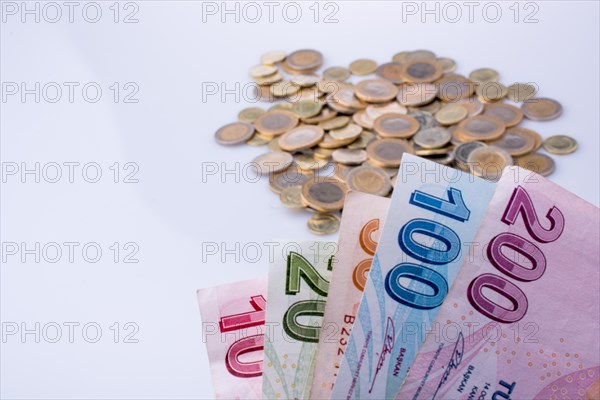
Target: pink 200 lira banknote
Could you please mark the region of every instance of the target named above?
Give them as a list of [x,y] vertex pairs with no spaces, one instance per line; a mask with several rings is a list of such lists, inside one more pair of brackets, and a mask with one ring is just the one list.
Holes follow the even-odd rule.
[[202,320],[202,337],[207,349],[216,399],[261,399],[265,316],[267,292],[267,277],[198,290],[197,294]]
[[599,345],[600,299],[599,209],[543,178],[515,166],[504,171],[475,240],[467,257],[396,399],[477,399],[481,400],[528,399],[600,399],[600,349]]

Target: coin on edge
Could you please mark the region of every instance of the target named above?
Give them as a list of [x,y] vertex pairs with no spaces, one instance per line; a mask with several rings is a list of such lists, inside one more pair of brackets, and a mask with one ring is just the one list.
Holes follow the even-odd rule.
[[552,120],[558,117],[562,114],[562,107],[560,103],[552,99],[546,98],[532,98],[521,104],[521,109],[526,117],[532,120],[539,121],[545,121]]
[[543,142],[543,146],[545,150],[553,154],[557,154],[562,155],[573,153],[577,149],[578,145],[575,139],[565,135],[557,135],[546,138]]
[[253,160],[254,168],[262,175],[266,175],[277,172],[282,171],[288,168],[293,162],[293,158],[291,154],[285,152],[279,151],[275,151],[260,155]]
[[351,170],[346,177],[346,181],[350,189],[352,190],[384,197],[389,193],[392,188],[390,177],[382,168],[365,165]]
[[318,178],[320,179],[309,180],[302,185],[302,200],[304,205],[321,212],[331,212],[341,210],[343,207],[347,189],[345,185],[337,180],[332,178]]
[[244,122],[234,122],[236,123],[231,123],[219,128],[215,134],[215,139],[219,144],[224,145],[233,145],[240,144],[245,142],[251,138],[254,132],[254,128],[251,124]]
[[526,169],[541,175],[546,176],[550,175],[555,169],[555,164],[554,160],[550,157],[544,154],[538,153],[531,153],[526,155],[515,158],[515,165]]
[[317,235],[323,235],[332,234],[338,231],[340,226],[340,219],[336,216],[332,214],[326,213],[315,213],[307,222],[308,230]]

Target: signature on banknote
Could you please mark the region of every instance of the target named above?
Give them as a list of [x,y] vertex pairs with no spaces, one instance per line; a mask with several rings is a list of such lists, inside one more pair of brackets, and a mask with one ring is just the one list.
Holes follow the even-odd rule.
[[372,391],[378,374],[382,368],[387,354],[391,353],[395,343],[395,327],[392,319],[388,316],[387,321],[386,329],[384,335],[384,343],[382,348],[380,354],[375,374],[373,378],[372,384],[369,390],[370,394]]
[[448,364],[444,373],[432,398],[432,400],[435,400],[437,394],[441,387],[446,381],[452,370],[458,367],[462,360],[464,349],[464,338],[461,331],[459,334],[454,348],[452,352],[451,358],[449,364]]

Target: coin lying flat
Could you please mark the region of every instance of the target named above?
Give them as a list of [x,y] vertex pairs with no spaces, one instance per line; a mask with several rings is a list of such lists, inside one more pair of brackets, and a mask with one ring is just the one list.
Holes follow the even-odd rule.
[[388,104],[375,104],[367,106],[365,110],[369,117],[374,120],[382,115],[391,113],[398,114],[407,114],[407,108],[401,105],[396,102],[393,102]]
[[332,157],[335,162],[346,165],[359,165],[366,161],[367,161],[367,151],[360,149],[337,149],[332,153]]
[[349,69],[353,75],[366,75],[371,74],[375,72],[377,68],[377,64],[375,61],[368,59],[359,59],[354,61],[349,65]]
[[388,63],[382,64],[377,68],[376,73],[378,76],[395,84],[399,84],[403,82],[402,73],[401,75],[402,68],[402,64],[395,62]]
[[282,51],[270,51],[268,52],[263,54],[260,59],[261,63],[265,65],[274,65],[283,61],[286,57],[286,53]]
[[300,88],[299,86],[289,81],[280,81],[270,86],[270,91],[272,95],[279,98],[291,96],[299,92]]
[[349,107],[355,109],[362,109],[366,107],[366,104],[356,97],[353,88],[343,88],[330,95],[330,100],[329,104],[336,104],[336,103],[345,107]]
[[459,144],[455,149],[454,152],[456,166],[460,169],[464,171],[469,171],[468,158],[471,152],[480,147],[485,147],[486,145],[485,143],[477,141],[472,141]]
[[315,178],[312,172],[307,173],[294,166],[291,166],[286,169],[282,171],[276,173],[270,174],[269,179],[269,184],[270,188],[273,192],[278,194],[286,188],[293,186],[300,186],[304,184],[307,180]]
[[489,143],[490,145],[498,147],[503,149],[507,152],[512,156],[518,156],[526,154],[533,151],[535,145],[535,141],[533,137],[528,135],[523,135],[518,132],[520,131],[508,130],[503,136],[496,140]]
[[329,131],[329,135],[336,140],[353,140],[357,138],[362,133],[363,128],[358,125],[350,123],[342,128],[331,130]]
[[438,91],[437,95],[442,101],[451,102],[461,99],[469,98],[475,91],[476,84],[472,81],[459,75],[445,76],[437,82]]
[[285,63],[289,68],[296,71],[300,71],[305,73],[312,72],[316,70],[322,65],[323,61],[323,57],[320,52],[315,50],[303,49],[304,50],[299,50],[292,53],[287,56]]
[[555,168],[555,164],[552,158],[544,154],[538,153],[531,153],[526,155],[515,158],[515,165],[529,170],[539,174],[543,176],[548,176],[553,172]]
[[320,148],[331,149],[335,149],[343,147],[348,145],[356,140],[356,138],[351,138],[342,140],[338,140],[331,137],[330,133],[326,133],[323,138],[323,139],[317,146]]
[[485,103],[492,103],[497,102],[501,100],[508,95],[508,88],[505,86],[497,82],[490,81],[490,82],[481,83],[477,86],[476,91],[477,96],[479,100]]
[[505,132],[505,126],[503,121],[496,117],[488,115],[477,115],[479,116],[470,117],[460,122],[458,126],[457,130],[460,135],[468,140],[494,140],[500,137]]
[[400,139],[377,139],[369,144],[366,149],[370,161],[377,166],[384,167],[392,167],[397,168],[400,164],[402,156],[405,152],[408,153],[413,154],[414,150],[408,141]]
[[314,153],[302,153],[294,156],[294,161],[297,167],[304,171],[314,171],[323,168],[328,164],[328,160],[322,158],[318,158],[314,157]]
[[435,59],[436,57],[435,53],[431,51],[427,50],[415,50],[408,53],[405,58],[406,61],[424,59]]
[[335,118],[322,122],[319,123],[319,126],[325,130],[339,129],[345,126],[350,122],[351,118],[347,116],[336,116]]
[[553,154],[561,154],[561,155],[573,153],[577,148],[577,142],[572,138],[568,136],[562,135],[556,135],[546,138],[543,142],[543,146],[545,150]]
[[310,180],[304,183],[302,187],[302,200],[304,205],[321,212],[332,212],[341,210],[344,204],[346,192],[346,187],[336,179],[330,178],[317,178],[319,179]]
[[532,120],[541,121],[545,121],[554,119],[558,117],[562,114],[562,105],[555,100],[547,98],[532,98],[521,104],[521,109],[526,117]]
[[320,81],[320,77],[318,75],[312,74],[296,74],[298,75],[293,75],[290,77],[290,81],[295,84],[301,87],[311,87],[315,85]]
[[250,146],[260,146],[268,144],[270,142],[270,138],[265,137],[258,135],[260,134],[254,134],[250,139],[246,141],[246,144]]
[[293,157],[288,153],[280,151],[275,151],[260,155],[253,160],[252,162],[257,172],[263,175],[267,175],[271,173],[282,171],[286,169],[291,165],[293,161]]
[[251,138],[254,132],[254,128],[251,124],[244,122],[234,122],[236,123],[231,123],[219,128],[215,134],[215,139],[219,144],[224,145],[234,145],[246,142],[248,140]]
[[506,127],[512,127],[518,125],[522,121],[523,117],[523,112],[518,108],[509,104],[501,103],[491,103],[485,105],[484,115],[491,115],[497,117],[503,121]]
[[427,149],[433,149],[442,147],[449,143],[451,138],[451,134],[447,131],[449,130],[439,127],[429,128],[430,129],[421,130],[414,135],[413,139],[414,143],[422,148]]
[[438,122],[437,122],[432,114],[428,112],[418,111],[411,111],[407,114],[414,118],[419,122],[420,129],[426,129],[434,127],[439,126]]
[[435,59],[425,58],[427,59],[415,59],[402,64],[401,71],[400,73],[403,80],[407,82],[424,83],[432,82],[438,79],[442,76],[442,69]]
[[280,195],[280,200],[283,205],[288,208],[297,209],[304,208],[301,199],[302,186],[298,185],[294,185],[296,186],[292,186],[284,188],[279,195]]
[[474,149],[469,155],[468,162],[472,173],[485,179],[495,181],[499,179],[502,173],[503,169],[507,166],[513,165],[512,157],[504,150],[494,146],[487,146]]
[[322,107],[321,112],[318,114],[312,117],[307,117],[301,118],[301,121],[308,124],[318,124],[322,122],[328,121],[336,117],[337,116],[337,112],[327,107]]
[[407,60],[408,62],[407,58],[410,54],[412,52],[408,51],[403,51],[393,55],[392,60],[393,62],[400,63],[405,63]]
[[311,100],[301,100],[296,102],[292,106],[292,110],[299,118],[303,118],[312,117],[320,113],[323,106],[323,103],[317,101]]
[[398,94],[396,97],[397,102],[404,106],[418,106],[430,103],[434,100],[437,94],[437,89],[436,85],[429,83],[403,83],[398,88]]
[[315,213],[307,222],[307,226],[309,230],[313,233],[317,235],[323,235],[332,234],[338,231],[340,226],[340,219],[336,216],[332,214],[326,213]]
[[534,146],[532,150],[533,151],[535,151],[542,147],[542,139],[540,135],[536,132],[532,130],[520,127],[513,127],[506,131],[508,132],[513,132],[522,136],[528,136],[532,138],[534,142]]
[[360,110],[353,114],[352,119],[354,123],[360,126],[365,129],[373,129],[373,127],[374,119],[370,118],[366,111],[367,110]]
[[508,91],[507,96],[511,101],[518,102],[522,102],[534,97],[537,92],[536,88],[533,84],[527,83],[514,83],[508,87]]
[[362,192],[384,197],[389,193],[392,188],[390,178],[384,170],[380,168],[365,165],[352,169],[346,177],[346,181],[350,190]]
[[471,97],[467,98],[458,100],[455,104],[461,105],[461,106],[466,108],[468,112],[468,117],[479,115],[484,112],[484,104],[475,97]]
[[473,81],[477,83],[498,82],[499,78],[499,74],[496,70],[489,68],[481,68],[471,72],[468,77]]
[[372,103],[382,103],[387,102],[395,98],[398,92],[398,88],[390,82],[382,79],[371,79],[362,81],[356,84],[355,87],[354,93],[356,97],[365,102]]
[[279,137],[278,143],[280,148],[286,151],[293,152],[308,149],[317,145],[322,139],[324,135],[324,130],[317,126],[303,125],[290,130]]
[[442,68],[444,74],[449,73],[456,71],[456,62],[452,59],[445,57],[439,57],[435,59]]
[[238,113],[238,117],[239,121],[248,123],[252,123],[260,116],[265,113],[265,109],[258,107],[250,107],[242,110]]
[[337,81],[341,81],[341,82],[345,81],[350,77],[351,73],[347,68],[341,67],[330,67],[323,71],[323,79],[326,80]]
[[458,123],[464,119],[468,116],[468,110],[464,107],[459,104],[451,104],[441,108],[434,116],[437,122],[443,125],[453,125]]
[[363,130],[358,138],[348,145],[347,146],[348,149],[365,149],[370,142],[375,139],[375,135],[370,131]]
[[419,129],[419,123],[416,119],[409,115],[401,114],[385,114],[375,119],[373,124],[374,130],[383,138],[409,138],[415,134]]
[[250,70],[250,75],[254,78],[259,78],[268,76],[273,74],[277,72],[277,67],[273,66],[265,65],[259,65],[252,67]]
[[295,127],[299,123],[298,117],[289,111],[281,110],[272,110],[263,114],[256,119],[254,123],[256,130],[266,135],[277,136]]
[[259,77],[255,78],[256,84],[264,86],[268,86],[281,81],[283,80],[283,76],[277,72],[273,74],[263,77]]

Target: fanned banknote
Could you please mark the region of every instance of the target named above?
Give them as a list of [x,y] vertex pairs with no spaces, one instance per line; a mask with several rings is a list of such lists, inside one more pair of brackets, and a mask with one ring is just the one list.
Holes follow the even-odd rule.
[[267,283],[267,278],[246,281],[199,290],[197,294],[202,320],[202,333],[207,349],[216,399],[261,399],[264,331]]
[[404,154],[386,219],[352,331],[332,394],[332,399],[386,399],[395,398],[410,366],[454,279],[470,244],[475,235],[496,185],[473,176],[412,155]]
[[314,374],[310,395],[310,399],[329,399],[339,369],[339,365],[352,328],[360,299],[377,245],[377,243],[390,201],[390,199],[359,192],[349,192],[346,197],[340,229],[336,263],[329,288],[330,294],[327,299],[316,359],[318,373]]
[[599,344],[600,300],[599,209],[547,180],[517,167],[506,168],[477,235],[472,255],[465,262],[435,322],[436,328],[430,332],[397,399],[600,399],[600,349]]
[[331,242],[286,242],[275,246],[275,258],[270,260],[268,289],[269,301],[266,314],[263,385],[263,399],[308,399],[313,374],[315,357],[329,285],[337,245]]

